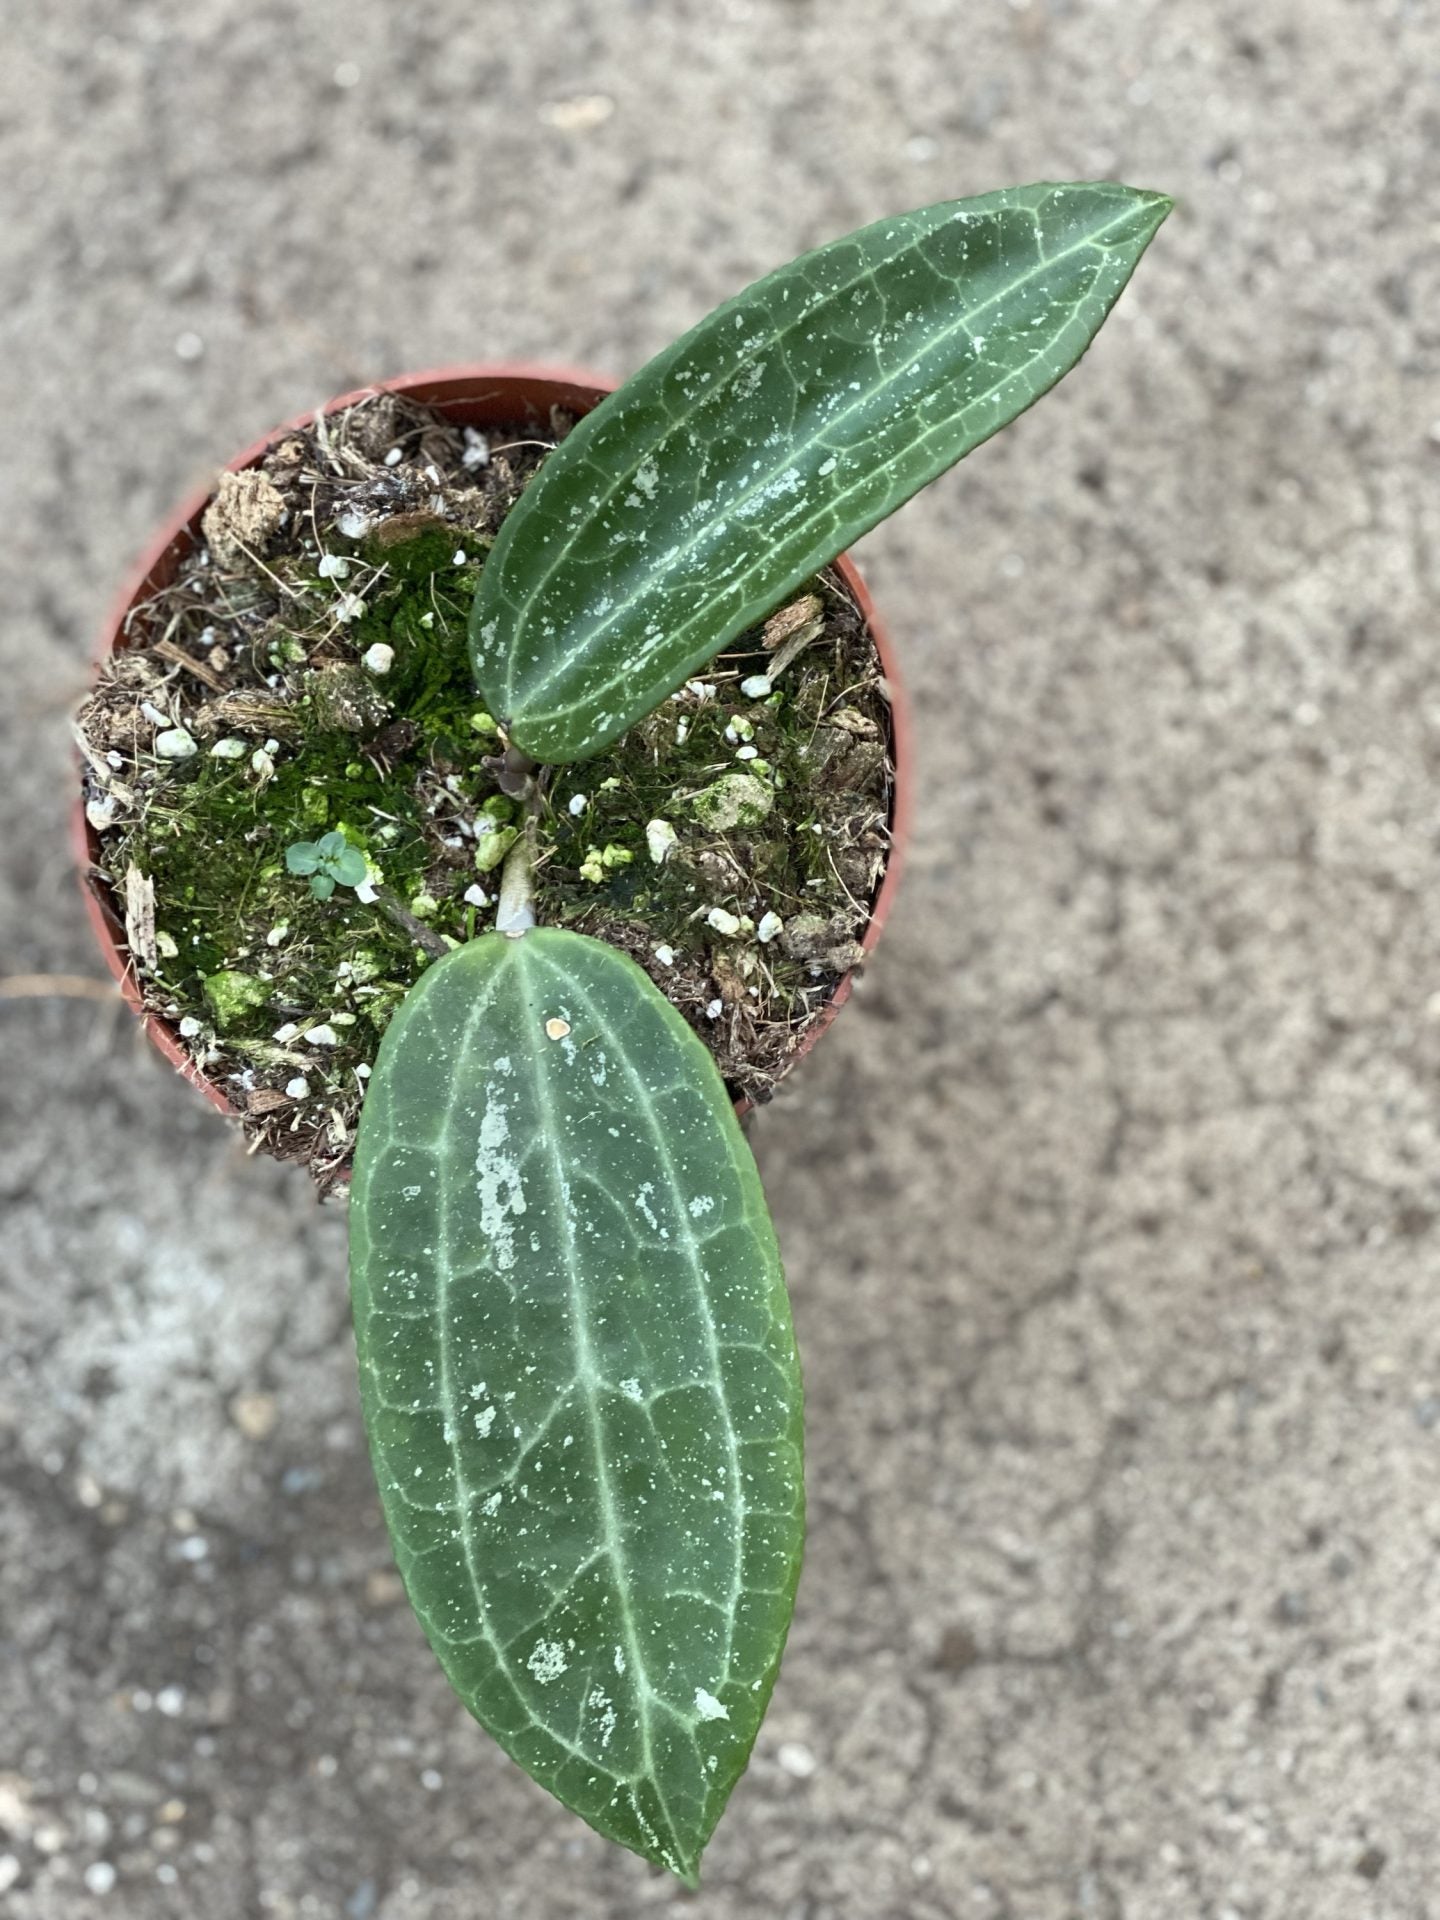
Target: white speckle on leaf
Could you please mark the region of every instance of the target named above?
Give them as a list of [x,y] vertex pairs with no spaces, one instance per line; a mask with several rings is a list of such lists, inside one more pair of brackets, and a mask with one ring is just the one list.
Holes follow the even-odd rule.
[[626,1670],[626,1661],[623,1649],[618,1644],[614,1649],[614,1665],[616,1673],[623,1676]]
[[613,1735],[617,1720],[616,1709],[602,1689],[595,1686],[589,1695],[587,1704],[598,1713],[601,1732],[600,1742],[602,1749],[608,1746]]
[[823,477],[828,475],[834,471],[838,463],[836,457],[832,455],[817,469],[818,475]]
[[568,1664],[560,1642],[539,1639],[525,1664],[541,1685],[548,1685],[567,1670]]
[[641,1384],[637,1378],[632,1377],[621,1381],[619,1385],[620,1392],[628,1399],[637,1404],[641,1403],[643,1399],[643,1391]]
[[703,1721],[710,1721],[728,1719],[728,1709],[712,1695],[702,1688],[696,1688],[694,1699],[695,1710]]
[[497,1409],[492,1404],[477,1412],[474,1417],[474,1423],[477,1434],[482,1439],[488,1437],[496,1416]]
[[559,1017],[552,1017],[545,1022],[545,1030],[547,1037],[553,1041],[563,1040],[572,1032],[568,1021]]
[[645,1182],[640,1188],[636,1196],[635,1204],[652,1230],[660,1232],[659,1222],[650,1203],[650,1197],[654,1191],[653,1183]]
[[506,1147],[510,1138],[506,1103],[494,1097],[494,1088],[487,1090],[487,1104],[481,1123],[476,1159],[482,1230],[492,1247],[497,1267],[503,1271],[513,1267],[515,1258],[512,1217],[524,1214],[526,1207],[518,1163]]
[[704,1195],[693,1197],[689,1204],[689,1210],[692,1216],[698,1218],[710,1213],[713,1209],[715,1204],[713,1196]]

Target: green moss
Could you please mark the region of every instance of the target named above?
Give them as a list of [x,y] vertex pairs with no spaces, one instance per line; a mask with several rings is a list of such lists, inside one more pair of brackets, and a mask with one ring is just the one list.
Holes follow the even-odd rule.
[[227,1032],[242,1025],[246,1018],[268,1004],[272,990],[270,983],[238,970],[226,969],[204,976],[203,990],[219,1028]]
[[722,832],[738,826],[746,828],[757,826],[771,813],[774,803],[774,789],[761,778],[749,773],[728,773],[693,796],[690,802],[692,812],[701,825],[714,832]]

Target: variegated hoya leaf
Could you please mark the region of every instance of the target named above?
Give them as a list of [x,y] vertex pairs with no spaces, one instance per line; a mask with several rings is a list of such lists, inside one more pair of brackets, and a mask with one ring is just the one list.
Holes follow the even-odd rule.
[[398,1565],[429,1639],[459,1696],[523,1768],[601,1832],[693,1881],[701,1851],[748,1756],[775,1677],[793,1605],[803,1534],[801,1383],[778,1253],[755,1167],[710,1054],[639,969],[615,949],[570,931],[539,929],[514,939],[487,934],[429,968],[396,1014],[379,1052],[360,1125],[351,1205],[352,1283],[365,1419]]
[[477,685],[520,748],[539,762],[567,762],[596,753],[852,541],[1037,400],[1081,358],[1172,204],[1164,196],[1106,182],[1010,189],[885,220],[797,259],[722,306],[608,397],[550,456],[505,523],[481,577],[470,627]]

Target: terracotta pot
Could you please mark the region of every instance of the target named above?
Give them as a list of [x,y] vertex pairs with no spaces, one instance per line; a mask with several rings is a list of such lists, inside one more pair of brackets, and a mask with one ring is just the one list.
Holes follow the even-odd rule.
[[[553,405],[582,415],[594,407],[616,384],[598,375],[520,364],[432,370],[401,376],[329,401],[327,415],[376,391],[391,391],[435,409],[452,421],[481,428],[547,418]],[[109,970],[158,1051],[220,1111],[238,1116],[239,1110],[220,1086],[198,1069],[169,1022],[145,1010],[126,944],[123,915],[111,886],[99,871],[99,838],[76,798],[73,831],[87,913]],[[876,945],[895,895],[909,826],[913,756],[909,716],[894,648],[854,562],[843,556],[835,564],[874,638],[890,688],[895,776],[891,813],[892,844],[886,869],[861,943],[868,953]],[[208,488],[194,493],[173,512],[118,598],[101,636],[97,657],[100,662],[135,642],[125,626],[134,609],[173,579],[183,556],[200,537],[200,520],[212,493]],[[846,975],[801,1041],[796,1059],[810,1050],[851,995],[854,975]],[[236,471],[258,464],[270,446],[291,429],[309,427],[315,416],[310,412],[281,426],[228,463]],[[741,1100],[736,1107],[743,1115],[750,1103]]]

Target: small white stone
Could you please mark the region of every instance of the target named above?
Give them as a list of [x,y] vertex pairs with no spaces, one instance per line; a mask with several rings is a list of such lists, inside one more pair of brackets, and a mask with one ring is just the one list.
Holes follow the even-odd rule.
[[783,919],[771,909],[763,915],[756,929],[757,938],[761,944],[769,944],[783,931]]
[[362,617],[365,611],[365,602],[361,596],[352,592],[347,592],[335,603],[334,612],[337,621],[348,624]]
[[267,754],[274,755],[279,749],[279,739],[269,738],[263,744],[264,750]]
[[402,450],[398,445],[389,449],[384,457],[384,465],[388,468],[392,469],[398,465],[403,457]]
[[178,1022],[178,1031],[182,1038],[192,1039],[200,1035],[203,1030],[202,1024],[199,1019],[191,1015],[187,1015]]
[[723,1010],[723,1003],[721,999],[717,998],[707,1004],[705,1011],[706,1017],[711,1020],[715,1020],[719,1018]]
[[197,750],[196,742],[184,727],[174,727],[157,734],[154,744],[157,755],[168,760],[182,760],[193,756]]
[[666,942],[654,947],[654,956],[664,967],[669,968],[674,966],[676,957],[673,949]]
[[126,763],[123,755],[114,750],[109,750],[105,756],[106,762],[111,768],[117,771],[123,770]]
[[463,898],[466,903],[479,908],[483,908],[489,905],[489,895],[477,884],[473,884],[465,890]]
[[369,516],[359,508],[351,506],[345,509],[338,515],[335,523],[338,531],[346,538],[358,539],[364,536],[368,530],[370,523]]
[[363,904],[374,904],[378,897],[375,885],[368,878],[356,884],[354,891],[357,901]]
[[171,717],[148,700],[141,702],[141,715],[153,726],[159,728],[169,728],[172,724]]
[[361,1062],[355,1068],[356,1076],[362,1080],[367,1080],[371,1075],[372,1070],[369,1064]]
[[462,463],[468,470],[483,467],[489,463],[490,451],[488,438],[473,427],[467,426],[463,429],[465,443],[462,455]]
[[678,837],[672,823],[663,819],[653,819],[646,826],[646,841],[650,859],[655,865],[663,865],[676,846]]
[[235,737],[226,737],[217,741],[210,750],[211,757],[227,761],[236,761],[244,758],[247,750],[245,740]]
[[452,557],[452,564],[456,566],[460,566],[465,564],[467,560],[467,554],[464,548],[458,548],[454,553]]
[[777,1761],[783,1770],[797,1778],[807,1778],[814,1774],[818,1765],[816,1757],[808,1747],[798,1742],[781,1743],[777,1753]]
[[727,937],[732,937],[740,931],[740,919],[722,907],[715,907],[710,910],[706,917],[707,924],[716,931]]
[[178,334],[174,342],[174,352],[182,361],[193,362],[202,357],[204,352],[204,342],[202,337],[191,329]]
[[106,793],[90,798],[85,805],[86,820],[98,831],[103,831],[113,824],[117,813],[117,803],[113,795]]
[[272,756],[265,748],[257,748],[251,755],[250,764],[253,771],[263,779],[267,779],[274,775],[274,761]]
[[698,679],[686,681],[686,690],[702,703],[714,697],[715,693],[715,686],[711,683]]
[[579,817],[585,810],[588,804],[588,796],[578,792],[571,797],[568,803],[568,812],[573,817]]
[[745,745],[738,748],[735,757],[739,761],[749,761],[758,758],[758,749],[751,745]]
[[182,1687],[171,1684],[161,1689],[155,1696],[155,1706],[166,1717],[178,1717],[183,1711],[185,1700],[185,1693]]
[[13,1853],[0,1854],[0,1894],[9,1891],[17,1882],[21,1873],[21,1863]]
[[362,657],[364,666],[374,675],[386,675],[390,670],[394,661],[394,649],[384,642],[376,642],[370,646]]
[[302,1100],[308,1097],[310,1090],[308,1080],[301,1076],[297,1076],[286,1083],[285,1091],[287,1096],[295,1100]]
[[283,923],[269,929],[266,936],[266,944],[272,948],[278,948],[288,933],[289,929],[287,923]]
[[350,570],[350,562],[347,557],[338,554],[324,553],[318,562],[317,571],[320,578],[342,581],[347,578]]
[[748,677],[740,683],[740,691],[745,697],[758,700],[766,697],[772,692],[772,686],[768,677],[762,674]]
[[296,1022],[287,1022],[274,1031],[273,1038],[276,1043],[283,1045],[288,1044],[296,1038],[301,1030]]
[[338,1044],[338,1036],[331,1025],[323,1023],[303,1032],[307,1044],[325,1047],[332,1047]]
[[104,1861],[97,1861],[87,1867],[83,1876],[86,1888],[90,1893],[101,1896],[109,1894],[115,1888],[117,1877],[116,1869],[111,1863]]
[[682,717],[677,721],[675,738],[677,745],[683,745],[688,737],[689,729],[689,722]]

